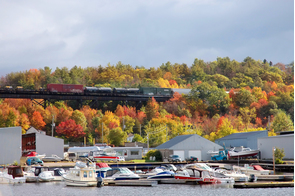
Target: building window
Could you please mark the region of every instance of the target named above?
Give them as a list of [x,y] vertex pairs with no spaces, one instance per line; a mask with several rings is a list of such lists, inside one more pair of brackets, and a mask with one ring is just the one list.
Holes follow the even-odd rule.
[[139,155],[139,151],[131,151],[131,155]]
[[87,173],[88,172],[84,171],[84,178],[87,178]]
[[89,171],[89,177],[92,177],[92,171]]

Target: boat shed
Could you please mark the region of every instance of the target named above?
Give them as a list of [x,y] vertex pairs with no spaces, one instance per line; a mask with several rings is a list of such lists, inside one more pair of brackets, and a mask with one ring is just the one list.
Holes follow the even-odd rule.
[[21,148],[22,140],[21,142],[22,135],[22,131],[21,127],[9,127],[7,128],[0,128],[0,165],[12,164],[15,160],[16,161],[20,164],[21,154],[22,156]]
[[173,154],[175,155],[179,155],[183,161],[184,160],[190,156],[194,156],[197,157],[199,161],[203,160],[204,161],[211,160],[211,155],[207,153],[209,150],[218,151],[219,149],[223,149],[223,147],[200,136],[200,135],[195,134],[191,134],[189,135],[185,135],[177,136],[170,140],[154,148],[160,150],[161,153],[164,161],[167,161],[168,157]]
[[268,137],[258,138],[257,144],[259,149],[261,153],[261,159],[272,159],[273,157],[273,151],[272,153],[273,148],[275,148],[284,149],[285,155],[286,156],[282,159],[293,159],[294,161],[294,132],[291,134],[283,134],[276,136]]
[[64,140],[59,138],[53,137],[36,132],[36,133],[23,134],[22,137],[22,151],[25,152],[31,151],[35,151],[39,154],[46,154],[46,156],[50,156],[54,154],[62,158],[64,157]]
[[226,147],[241,147],[239,146],[247,147],[253,149],[258,149],[257,143],[257,139],[263,137],[268,137],[268,131],[266,130],[262,130],[264,131],[257,131],[245,132],[235,133],[224,137],[216,140],[215,141],[216,144],[223,145],[223,142]]

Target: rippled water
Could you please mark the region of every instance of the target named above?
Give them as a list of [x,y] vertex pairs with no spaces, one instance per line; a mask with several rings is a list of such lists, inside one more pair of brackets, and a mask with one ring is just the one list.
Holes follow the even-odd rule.
[[12,185],[0,184],[0,196],[34,196],[38,195],[43,196],[54,196],[58,195],[67,196],[84,196],[97,195],[102,196],[106,195],[111,196],[140,196],[154,196],[179,195],[183,196],[192,195],[202,195],[209,196],[214,195],[223,196],[246,196],[250,195],[257,196],[276,196],[281,195],[285,196],[294,195],[294,188],[276,188],[254,189],[236,189],[229,185],[183,185],[159,184],[154,187],[145,187],[111,186],[105,186],[100,188],[94,187],[70,187],[66,186],[64,182],[51,182],[47,183],[28,183]]

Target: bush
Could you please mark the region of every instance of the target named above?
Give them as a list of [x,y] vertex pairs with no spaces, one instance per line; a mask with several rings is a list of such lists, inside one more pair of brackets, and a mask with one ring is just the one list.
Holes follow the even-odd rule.
[[145,160],[149,160],[150,157],[155,157],[155,161],[162,161],[162,155],[160,151],[158,150],[152,150],[148,151],[148,152],[145,157]]
[[280,159],[276,158],[275,160],[275,164],[283,164],[285,162]]
[[283,164],[284,162],[282,160],[285,155],[284,150],[284,148],[280,149],[277,147],[275,147],[275,152],[274,153],[275,159],[275,163],[278,164]]

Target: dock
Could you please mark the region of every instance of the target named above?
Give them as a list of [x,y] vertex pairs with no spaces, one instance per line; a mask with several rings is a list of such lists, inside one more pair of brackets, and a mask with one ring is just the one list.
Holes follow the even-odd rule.
[[291,182],[261,182],[245,183],[236,183],[232,186],[235,188],[272,188],[289,187],[294,187],[294,183],[293,181]]
[[139,179],[141,180],[116,180],[108,181],[104,181],[104,185],[109,186],[153,186],[151,187],[156,186],[158,185],[158,182],[153,180],[143,180]]
[[290,175],[257,175],[257,180],[260,181],[293,181],[294,179],[294,175],[288,174]]

